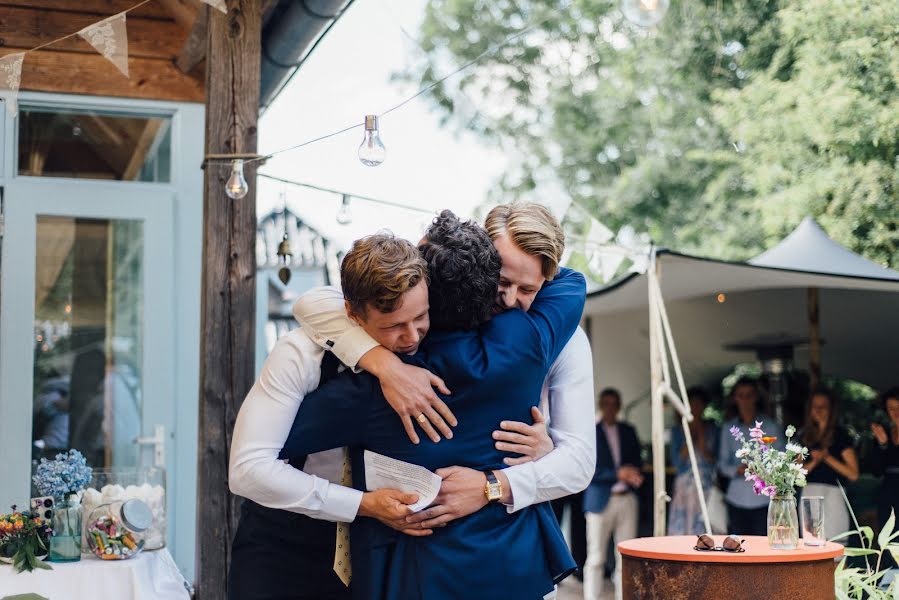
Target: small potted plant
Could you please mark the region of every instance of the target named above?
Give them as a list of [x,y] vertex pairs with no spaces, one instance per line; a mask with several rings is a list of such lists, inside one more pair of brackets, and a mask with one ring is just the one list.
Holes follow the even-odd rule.
[[53,562],[71,562],[81,560],[82,513],[80,491],[91,481],[92,471],[86,463],[85,457],[76,449],[67,452],[58,454],[53,461],[42,459],[33,478],[33,482],[39,494],[53,497],[56,501],[52,516],[51,527],[53,531],[50,541],[49,560]]
[[12,513],[0,515],[0,561],[11,563],[17,572],[30,571],[36,568],[51,569],[49,565],[42,560],[48,553],[49,541],[51,534],[51,528],[47,521],[30,512],[17,512],[16,507],[12,505]]
[[801,465],[808,453],[807,448],[790,441],[796,430],[792,425],[786,428],[787,443],[784,451],[778,450],[773,446],[777,438],[766,435],[762,428],[763,422],[755,421],[755,427],[750,429],[750,437],[748,441],[738,427],[732,427],[730,433],[743,446],[734,453],[746,466],[744,477],[753,484],[754,493],[770,497],[767,524],[769,546],[774,549],[794,549],[798,547],[799,529],[795,498],[795,488],[805,486],[807,470]]

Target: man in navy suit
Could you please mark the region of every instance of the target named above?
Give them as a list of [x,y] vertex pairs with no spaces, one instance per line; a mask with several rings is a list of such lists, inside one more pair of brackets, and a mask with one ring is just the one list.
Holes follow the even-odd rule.
[[428,265],[431,332],[414,356],[402,356],[404,361],[426,368],[442,377],[453,394],[444,399],[460,422],[451,440],[412,444],[383,396],[378,380],[368,374],[341,374],[304,398],[281,456],[288,459],[334,447],[351,446],[353,485],[364,490],[363,448],[432,469],[456,465],[484,471],[489,505],[475,513],[451,522],[424,537],[403,536],[372,519],[356,519],[351,528],[354,598],[403,600],[467,597],[502,597],[537,600],[553,592],[553,585],[576,568],[548,502],[511,513],[497,501],[503,496],[495,473],[504,466],[505,453],[496,449],[491,434],[504,419],[525,421],[538,403],[544,379],[549,368],[577,327],[586,295],[583,276],[567,269],[545,285],[527,313],[515,309],[491,318],[499,275],[499,257],[487,233],[474,223],[462,223],[447,210],[436,219],[419,248]]
[[[638,513],[638,503],[635,491],[643,484],[643,477],[641,473],[642,461],[639,442],[634,427],[616,419],[622,405],[620,393],[615,388],[606,388],[600,393],[599,402],[601,421],[596,425],[597,443],[597,464],[595,476],[584,493],[584,510],[586,514],[588,551],[584,574],[584,600],[599,600],[603,582],[603,569],[606,562],[606,551],[612,533],[616,543],[636,537]],[[620,587],[618,577],[620,560],[616,551],[616,586]]]

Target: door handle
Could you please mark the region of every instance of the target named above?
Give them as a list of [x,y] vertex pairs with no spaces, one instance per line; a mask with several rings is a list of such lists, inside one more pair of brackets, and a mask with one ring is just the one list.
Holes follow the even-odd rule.
[[165,468],[165,426],[157,424],[154,429],[154,435],[150,437],[138,437],[133,441],[139,445],[154,445],[154,467]]

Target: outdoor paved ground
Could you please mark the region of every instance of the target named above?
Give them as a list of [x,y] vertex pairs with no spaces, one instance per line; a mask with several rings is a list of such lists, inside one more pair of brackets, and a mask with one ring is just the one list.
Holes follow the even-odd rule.
[[[557,600],[583,600],[583,590],[581,582],[572,576],[565,579],[560,586],[557,595]],[[601,600],[614,600],[614,592],[612,584],[609,580],[605,580]]]

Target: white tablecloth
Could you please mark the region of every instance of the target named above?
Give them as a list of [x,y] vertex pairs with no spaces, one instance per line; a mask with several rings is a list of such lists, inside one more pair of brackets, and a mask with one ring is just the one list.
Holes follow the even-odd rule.
[[106,561],[98,559],[91,554],[82,554],[82,561],[71,563],[51,563],[52,571],[37,569],[33,572],[16,573],[10,565],[0,564],[0,599],[10,595],[34,593],[52,600],[190,600],[183,579],[168,550],[163,549],[155,551],[147,551],[131,559],[116,561]]

